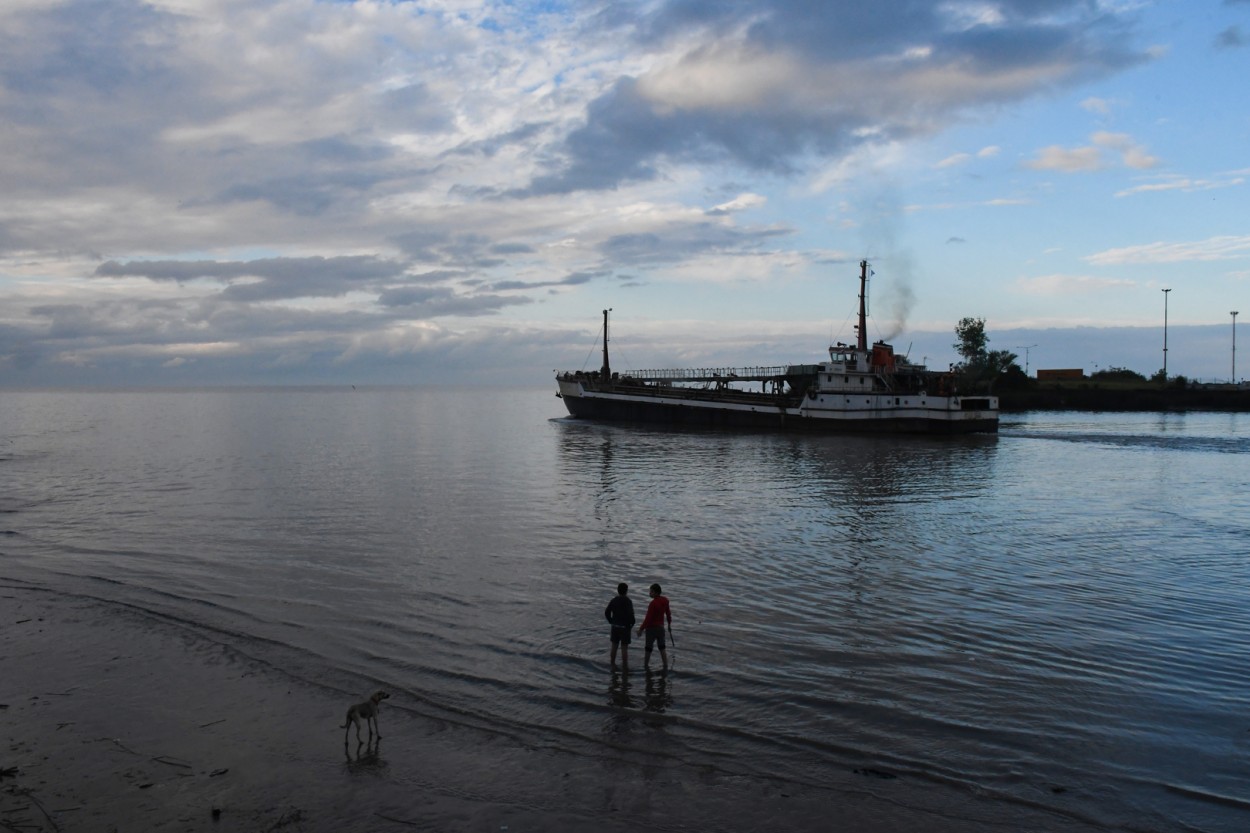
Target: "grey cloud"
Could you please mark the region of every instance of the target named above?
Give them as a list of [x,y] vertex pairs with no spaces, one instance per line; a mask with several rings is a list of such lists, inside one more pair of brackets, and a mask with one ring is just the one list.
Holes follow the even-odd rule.
[[[712,36],[724,36],[749,20],[748,42],[770,49],[788,49],[821,59],[889,55],[901,48],[940,39],[946,32],[955,31],[943,16],[944,6],[931,0],[880,0],[871,4],[852,0],[669,0],[652,7],[635,6],[635,14],[618,19],[617,25],[628,28],[639,43],[652,44],[667,42],[691,32],[705,32]],[[1108,20],[1086,0],[1002,0],[993,6],[1009,27],[1030,22],[1044,28],[1047,20],[1065,18],[1076,20],[1074,27]]]
[[[165,344],[185,341],[198,342],[205,340],[201,325],[208,321],[207,308],[201,303],[163,300],[120,299],[98,301],[90,304],[72,303],[35,305],[28,309],[29,314],[43,322],[27,333],[27,344],[38,345],[43,353],[66,347],[78,349],[104,346]],[[214,331],[213,340],[229,337],[228,333]]]
[[391,241],[414,260],[439,263],[464,269],[487,269],[504,264],[506,260],[498,255],[515,253],[506,245],[498,246],[487,235],[472,233],[454,234],[440,230],[424,229],[393,236]]
[[10,195],[27,191],[43,195],[79,189],[84,186],[124,181],[152,170],[154,179],[163,174],[163,163],[154,146],[162,126],[187,119],[200,98],[192,92],[200,82],[181,66],[177,48],[176,17],[154,10],[151,5],[124,1],[104,3],[72,0],[66,3],[35,6],[12,14],[13,25],[0,29],[0,87],[7,93],[0,98],[0,141],[15,141],[9,131],[20,126],[35,131],[39,140],[13,144],[0,157],[0,171]]
[[448,238],[447,233],[441,230],[431,229],[417,229],[392,237],[391,242],[400,248],[408,255],[419,260],[434,260],[439,259],[438,247]]
[[671,129],[637,93],[637,80],[621,79],[610,92],[590,105],[586,124],[569,135],[565,143],[567,161],[557,173],[537,177],[527,188],[511,192],[515,196],[557,194],[586,189],[610,189],[627,182],[654,178],[656,171],[650,160],[659,153],[676,151],[679,145],[691,143],[691,138]]
[[[371,256],[339,256],[341,257],[275,258],[247,261],[133,261],[124,263],[109,261],[96,268],[96,277],[144,277],[151,280],[185,282],[199,279],[219,281],[230,284],[221,294],[224,299],[239,301],[271,300],[310,297],[335,297],[355,289],[371,287],[400,277],[406,268],[404,264]],[[231,283],[242,279],[259,279],[252,283]]]
[[428,284],[438,283],[460,279],[466,279],[469,273],[459,270],[430,270],[423,272],[409,274],[407,280]]
[[609,238],[599,248],[604,258],[615,264],[650,265],[677,262],[703,253],[730,251],[738,252],[751,250],[770,240],[790,234],[788,229],[771,228],[752,230],[710,223],[695,223],[682,227],[676,227],[661,234],[653,232],[619,235]]
[[[810,67],[813,79],[844,69],[860,80],[855,87],[832,87],[787,101],[773,98],[729,109],[668,104],[661,108],[641,94],[639,78],[623,78],[587,108],[585,123],[568,134],[553,165],[511,196],[559,194],[580,190],[604,190],[657,177],[663,160],[685,163],[728,162],[761,172],[789,173],[809,154],[836,155],[869,140],[864,137],[901,138],[932,132],[969,109],[1024,98],[1061,86],[1102,76],[1146,60],[1146,53],[1130,47],[1130,19],[1092,7],[1083,0],[1010,0],[996,5],[1005,22],[952,28],[940,15],[949,7],[923,0],[885,2],[784,0],[762,3],[673,0],[655,7],[642,7],[629,22],[639,41],[672,41],[680,32],[699,32],[705,43],[687,54],[687,61],[705,57],[716,34],[754,17],[744,46],[755,53],[797,57]],[[967,80],[938,91],[924,80],[955,70]],[[921,45],[931,47],[927,56],[897,61],[903,51]],[[1006,75],[1026,80],[998,83]]]
[[249,146],[234,148],[228,154],[237,156],[229,166],[231,183],[204,195],[188,197],[181,202],[184,208],[222,205],[234,202],[264,201],[286,212],[305,217],[322,215],[338,205],[353,205],[381,183],[407,180],[414,181],[424,175],[422,171],[399,171],[394,162],[394,151],[367,140],[339,136],[270,148]]
[[383,292],[378,299],[380,304],[387,307],[402,308],[403,318],[407,320],[426,319],[448,316],[461,316],[472,317],[492,314],[507,307],[533,303],[529,298],[488,294],[476,295],[460,295],[447,291],[433,291],[416,288],[398,288]]
[[47,320],[46,337],[53,339],[79,338],[123,331],[118,318],[110,314],[114,305],[47,304],[30,308],[30,314]]
[[23,25],[0,34],[5,61],[0,64],[0,77],[6,88],[24,94],[26,103],[53,103],[37,97],[61,93],[67,88],[81,86],[103,95],[110,95],[138,81],[150,82],[153,75],[161,77],[169,71],[170,45],[176,18],[158,11],[148,4],[121,2],[100,3],[80,0],[31,10],[22,16]]
[[[357,56],[306,43],[288,74],[263,57],[257,74],[242,71],[253,59],[203,52],[183,43],[213,12],[187,17],[160,11],[142,0],[70,0],[8,12],[0,32],[0,90],[0,178],[10,199],[21,194],[41,201],[96,185],[143,192],[155,204],[202,212],[238,203],[263,202],[294,218],[348,216],[360,223],[360,207],[376,189],[419,187],[429,173],[406,158],[400,161],[385,132],[436,133],[455,127],[448,108],[421,82],[386,91],[372,91],[369,83],[388,54]],[[319,138],[291,141],[284,128],[265,129],[283,111],[295,125],[326,113],[352,133],[321,138],[322,126],[313,120],[308,133]],[[245,46],[254,38],[258,56],[276,33],[266,31],[222,40]],[[273,44],[275,52],[290,47],[300,35],[297,27],[281,33],[292,42]],[[34,228],[22,237],[25,245],[47,245]],[[275,26],[289,9],[274,8]]]
[[311,274],[329,273],[352,280],[392,277],[402,273],[404,265],[372,256],[342,256],[328,258],[317,256],[304,258],[270,258],[247,261],[134,261],[123,263],[109,261],[97,268],[96,276],[132,276],[145,277],[155,280],[189,280],[199,278],[212,278],[226,280],[244,277],[254,277],[290,280]]
[[264,201],[279,209],[304,217],[314,217],[323,214],[339,203],[350,192],[364,190],[359,188],[343,188],[341,183],[325,180],[315,181],[305,176],[294,176],[286,178],[272,179],[237,184],[223,190],[204,200],[194,200],[184,203],[185,207],[209,206],[237,202]]
[[405,286],[386,290],[379,294],[378,303],[384,306],[408,306],[426,303],[451,297],[453,293],[450,289],[427,286]]
[[494,291],[526,290],[531,289],[583,285],[597,278],[604,277],[611,273],[607,269],[587,272],[575,272],[562,279],[542,282],[508,281],[502,281],[491,284],[490,288]]
[[506,147],[515,146],[528,146],[538,138],[543,131],[551,127],[550,123],[528,123],[504,133],[484,139],[463,143],[446,153],[450,155],[480,155],[488,157],[493,157]]
[[19,250],[23,245],[23,236],[17,228],[13,224],[0,222],[0,255],[7,254]]
[[423,132],[443,132],[453,129],[454,125],[453,115],[425,84],[416,83],[385,92],[382,96],[381,106],[379,110],[383,121],[390,125],[419,130]]
[[490,251],[496,254],[502,255],[521,254],[527,254],[534,253],[535,249],[530,245],[518,243],[502,243],[490,246]]
[[217,299],[186,301],[128,299],[87,304],[45,304],[29,308],[29,313],[43,323],[12,337],[44,356],[68,345],[78,349],[195,344],[208,342],[237,341],[244,355],[262,349],[259,344],[271,339],[297,336],[317,351],[335,349],[341,336],[371,333],[394,322],[427,319],[448,315],[482,316],[507,307],[531,302],[527,299],[493,295],[459,296],[447,290],[414,291],[404,298],[402,289],[384,292],[381,312],[307,310],[282,306],[262,306]]
[[37,367],[46,360],[47,348],[39,341],[37,333],[32,332],[26,328],[0,324],[0,378],[3,378],[4,371],[9,370],[19,373],[25,373]]

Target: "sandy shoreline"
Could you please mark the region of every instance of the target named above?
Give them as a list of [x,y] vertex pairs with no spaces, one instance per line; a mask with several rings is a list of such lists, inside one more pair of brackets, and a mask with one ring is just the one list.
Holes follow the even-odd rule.
[[1082,831],[1095,829],[1055,814],[901,782],[865,782],[864,789],[815,789],[675,765],[657,766],[578,755],[424,717],[397,692],[381,713],[383,739],[375,749],[342,746],[341,724],[346,707],[358,699],[302,683],[189,631],[116,606],[0,582],[0,714],[5,738],[0,758],[0,831],[317,831],[454,830],[477,831],[801,830],[894,831]]

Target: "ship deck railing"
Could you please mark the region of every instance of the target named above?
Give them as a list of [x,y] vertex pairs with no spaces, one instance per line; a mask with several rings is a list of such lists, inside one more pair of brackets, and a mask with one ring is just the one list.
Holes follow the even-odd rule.
[[786,377],[789,366],[758,366],[757,367],[664,369],[629,371],[622,371],[619,375],[622,380],[629,379],[650,382],[718,382],[725,383],[778,380]]

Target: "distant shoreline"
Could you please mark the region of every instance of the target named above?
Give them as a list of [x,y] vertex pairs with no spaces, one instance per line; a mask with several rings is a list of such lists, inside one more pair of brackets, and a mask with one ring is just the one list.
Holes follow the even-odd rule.
[[1001,412],[1015,412],[1060,410],[1133,412],[1138,411],[1219,411],[1242,412],[1250,411],[1250,389],[1239,389],[1208,387],[1157,388],[1106,386],[1096,382],[1084,382],[1076,384],[1037,386],[1029,389],[997,391]]

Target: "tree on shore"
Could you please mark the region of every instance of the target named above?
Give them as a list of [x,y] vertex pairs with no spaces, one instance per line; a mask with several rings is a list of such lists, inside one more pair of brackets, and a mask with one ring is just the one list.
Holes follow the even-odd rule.
[[985,318],[965,317],[960,320],[954,329],[957,339],[953,346],[964,360],[956,365],[955,371],[968,388],[974,390],[981,386],[992,392],[994,384],[1004,377],[1017,381],[1025,376],[1016,363],[1019,356],[1007,350],[988,350],[989,338],[985,331]]
[[1145,376],[1137,372],[1124,368],[1112,367],[1097,371],[1090,375],[1090,381],[1097,381],[1129,383],[1144,383],[1148,381]]
[[964,360],[962,364],[970,364],[975,363],[986,355],[989,340],[985,330],[985,318],[963,317],[955,327],[955,333],[958,340],[953,346]]

